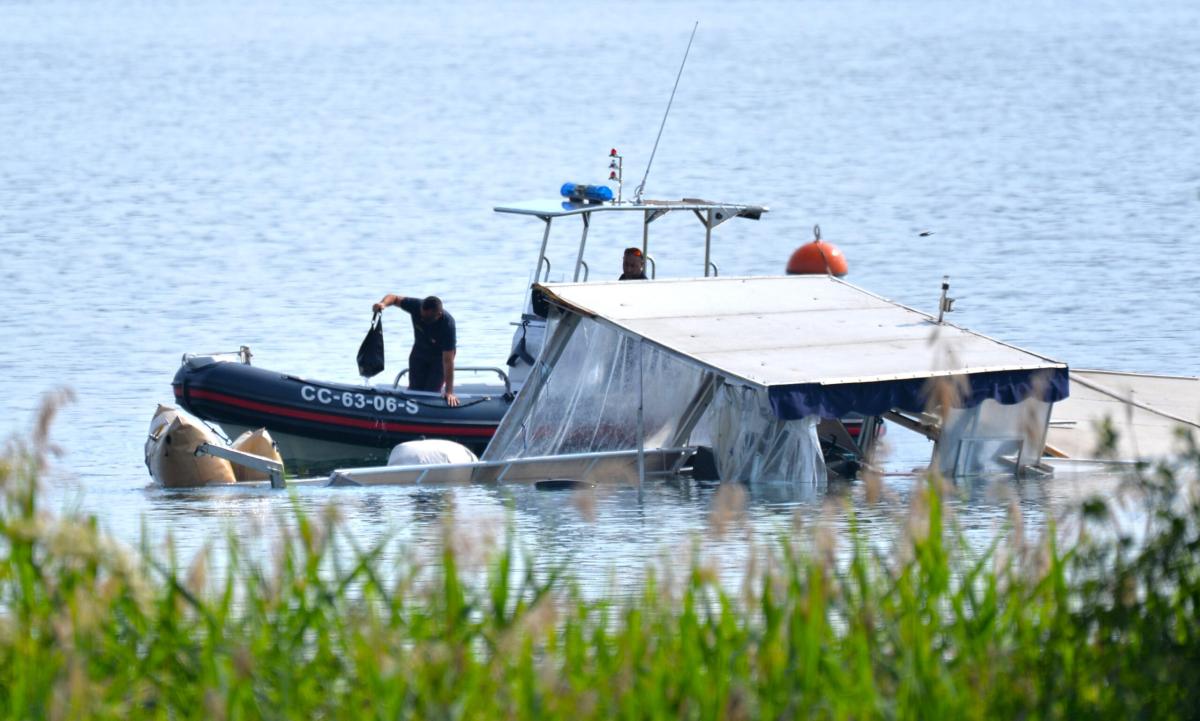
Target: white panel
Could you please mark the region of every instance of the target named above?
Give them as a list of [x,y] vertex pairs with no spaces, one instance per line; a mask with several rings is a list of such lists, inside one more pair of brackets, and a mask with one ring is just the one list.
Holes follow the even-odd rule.
[[1131,460],[1162,458],[1181,451],[1174,430],[1182,426],[1194,433],[1200,432],[1200,378],[1156,376],[1090,370],[1080,371],[1071,370],[1071,397],[1054,405],[1047,443],[1059,452],[1076,459],[1095,459],[1102,438],[1098,431],[1104,419],[1109,419],[1118,435],[1116,447],[1112,450],[1117,460]]

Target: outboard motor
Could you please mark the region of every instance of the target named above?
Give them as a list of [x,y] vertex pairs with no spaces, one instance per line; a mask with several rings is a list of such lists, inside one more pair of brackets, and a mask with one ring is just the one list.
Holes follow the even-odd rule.
[[526,312],[514,332],[510,355],[506,363],[509,368],[507,373],[513,392],[519,392],[534,366],[544,343],[546,324],[545,318]]

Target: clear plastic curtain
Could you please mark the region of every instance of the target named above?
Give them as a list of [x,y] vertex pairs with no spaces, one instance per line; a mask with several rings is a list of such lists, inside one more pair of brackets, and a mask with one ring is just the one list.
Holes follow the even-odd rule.
[[502,460],[603,451],[633,450],[639,445],[637,435],[639,352],[646,449],[669,447],[678,436],[682,444],[711,446],[722,480],[753,481],[763,479],[821,483],[827,478],[816,430],[816,417],[784,422],[773,415],[765,388],[722,384],[690,436],[682,438],[689,405],[695,400],[706,375],[704,369],[590,318],[580,318],[574,329],[553,312],[545,345],[552,356],[554,347],[566,339],[562,352],[552,366],[535,371],[485,453],[484,460]]
[[990,399],[970,408],[953,408],[945,415],[939,440],[935,450],[935,462],[942,475],[955,477],[999,473],[1012,473],[1020,468],[1038,463],[1044,446],[1052,404],[1031,396],[1020,403],[1004,405]]
[[[703,374],[701,369],[591,319],[580,319],[561,356],[547,374],[521,392],[538,394],[520,417],[506,418],[504,424],[519,423],[519,430],[498,435],[502,441],[489,447],[485,459],[511,459],[536,456],[632,449],[637,447],[639,344],[641,349],[640,371],[642,375],[645,446],[651,449],[665,446],[678,430],[686,408],[698,390]],[[559,330],[557,321],[548,328],[548,340]]]
[[792,421],[782,421],[771,410],[765,389],[726,384],[721,387],[693,436],[692,443],[712,447],[721,480],[753,482],[763,480],[785,480],[819,484],[826,480],[826,471],[816,429],[819,419],[814,416]]

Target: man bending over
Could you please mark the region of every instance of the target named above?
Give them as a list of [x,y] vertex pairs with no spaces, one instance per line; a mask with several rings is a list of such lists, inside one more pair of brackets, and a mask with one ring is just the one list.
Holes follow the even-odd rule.
[[456,330],[454,318],[444,310],[441,300],[433,295],[422,300],[388,293],[381,301],[373,305],[373,311],[377,313],[390,306],[397,306],[409,313],[412,319],[414,342],[409,358],[409,390],[441,392],[448,406],[454,407],[460,404],[453,392],[454,384],[454,364],[456,353]]

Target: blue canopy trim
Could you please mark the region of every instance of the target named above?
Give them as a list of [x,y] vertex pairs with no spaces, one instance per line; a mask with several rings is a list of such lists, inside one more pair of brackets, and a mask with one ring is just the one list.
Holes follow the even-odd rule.
[[[813,383],[773,386],[767,390],[773,413],[782,420],[795,420],[814,415],[824,418],[841,418],[853,413],[875,416],[894,409],[917,413],[927,409],[930,392],[938,379],[918,378],[912,379],[827,385]],[[1054,403],[1069,396],[1069,374],[1067,368],[1047,369],[1004,371],[950,376],[956,383],[965,382],[965,387],[959,386],[964,407],[974,407],[989,398],[1007,406],[1031,397],[1035,389],[1040,390],[1042,400]]]

